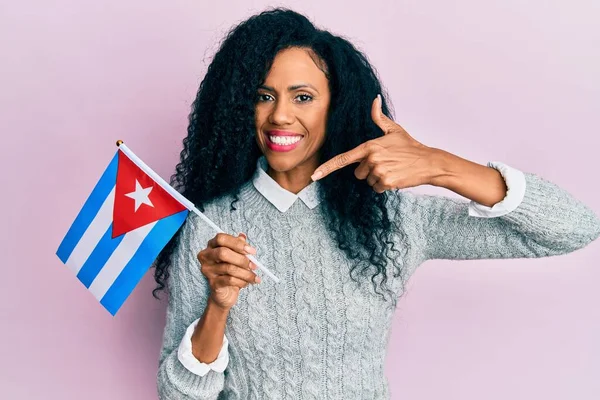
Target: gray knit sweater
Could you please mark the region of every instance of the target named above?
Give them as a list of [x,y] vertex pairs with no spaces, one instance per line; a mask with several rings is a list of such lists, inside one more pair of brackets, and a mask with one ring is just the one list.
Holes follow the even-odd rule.
[[[245,232],[258,251],[257,258],[282,280],[276,283],[264,275],[262,283],[241,289],[237,304],[230,310],[225,333],[229,341],[229,364],[223,373],[212,371],[202,377],[189,371],[177,360],[177,349],[187,327],[204,312],[210,289],[195,256],[216,233],[192,213],[188,218],[174,254],[169,284],[170,292],[166,323],[157,376],[158,390],[161,399],[275,399],[279,400],[326,399],[362,400],[390,398],[384,365],[393,311],[374,290],[369,279],[358,285],[350,277],[348,267],[351,263],[326,230],[321,205],[311,210],[301,201],[295,201],[288,211],[281,213],[248,182],[242,189],[236,211],[230,211],[231,197],[225,196],[207,204],[205,214],[227,233]],[[406,244],[403,278],[407,279],[420,264],[429,259],[469,259],[542,257],[569,253],[585,246],[600,235],[600,220],[591,210],[560,187],[534,174],[526,173],[526,192],[522,202],[515,210],[501,217],[477,218],[468,215],[468,200],[419,194],[408,191],[386,192],[399,198],[400,204],[390,209],[395,221],[405,234],[398,242]],[[401,277],[390,283],[397,297],[402,294]]]

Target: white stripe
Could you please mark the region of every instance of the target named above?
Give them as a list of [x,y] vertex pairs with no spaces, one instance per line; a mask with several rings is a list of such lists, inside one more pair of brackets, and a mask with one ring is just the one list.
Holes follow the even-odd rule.
[[95,295],[96,299],[101,300],[125,267],[138,250],[141,244],[148,234],[156,224],[156,220],[155,222],[148,224],[127,233],[107,261],[88,289]]
[[113,187],[100,208],[97,214],[84,233],[69,257],[65,263],[74,274],[78,273],[111,224],[113,219],[113,213],[115,193],[115,187]]

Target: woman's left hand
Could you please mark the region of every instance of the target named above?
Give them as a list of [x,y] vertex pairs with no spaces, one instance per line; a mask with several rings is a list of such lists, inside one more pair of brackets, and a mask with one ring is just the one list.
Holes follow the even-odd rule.
[[320,179],[339,169],[356,162],[361,162],[355,171],[355,176],[359,179],[367,179],[367,183],[378,193],[382,193],[387,190],[413,187],[425,184],[431,184],[432,180],[436,175],[436,169],[434,161],[435,149],[428,147],[414,139],[398,124],[383,114],[381,110],[381,99],[378,95],[372,105],[371,115],[374,122],[382,129],[384,136],[370,140],[347,152],[338,155],[319,166],[311,178],[315,180]]

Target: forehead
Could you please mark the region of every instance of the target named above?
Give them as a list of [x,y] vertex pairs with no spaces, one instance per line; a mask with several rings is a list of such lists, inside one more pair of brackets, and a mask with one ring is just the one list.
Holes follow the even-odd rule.
[[275,81],[281,81],[288,82],[304,80],[314,84],[327,85],[327,79],[324,73],[316,64],[314,59],[315,55],[311,56],[309,50],[300,48],[290,48],[281,51],[277,54],[267,75],[265,83],[277,84]]

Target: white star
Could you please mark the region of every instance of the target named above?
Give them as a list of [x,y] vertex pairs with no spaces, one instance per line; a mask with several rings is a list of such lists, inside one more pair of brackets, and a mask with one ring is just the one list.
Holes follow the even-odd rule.
[[137,211],[141,204],[146,204],[150,206],[154,207],[152,203],[149,198],[149,194],[153,188],[152,186],[146,188],[142,188],[140,184],[136,178],[136,188],[134,192],[128,193],[124,195],[135,200],[135,211]]

